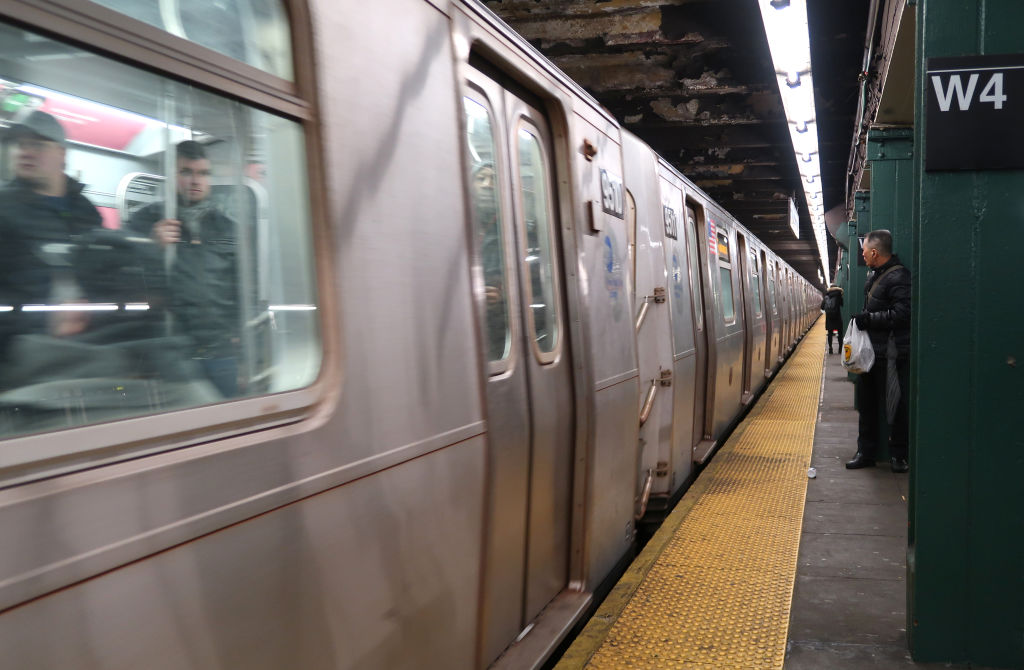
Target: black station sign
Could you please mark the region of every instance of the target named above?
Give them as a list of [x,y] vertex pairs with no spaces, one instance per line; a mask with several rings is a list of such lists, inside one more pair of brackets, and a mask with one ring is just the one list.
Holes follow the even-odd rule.
[[950,58],[929,58],[926,78],[926,170],[970,170],[1024,168],[1024,55],[1002,55],[998,56],[973,56]]

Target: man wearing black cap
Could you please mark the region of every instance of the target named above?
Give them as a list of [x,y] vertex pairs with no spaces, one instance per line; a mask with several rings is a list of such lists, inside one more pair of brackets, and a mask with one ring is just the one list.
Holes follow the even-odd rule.
[[14,179],[0,190],[0,311],[0,366],[6,357],[10,337],[23,333],[46,333],[59,336],[74,335],[85,328],[84,312],[53,312],[54,318],[47,322],[46,312],[22,311],[23,305],[52,305],[77,301],[83,298],[74,278],[69,252],[77,235],[101,227],[101,215],[82,193],[83,185],[65,174],[66,138],[63,127],[51,114],[34,109],[18,118],[3,136],[9,144]]

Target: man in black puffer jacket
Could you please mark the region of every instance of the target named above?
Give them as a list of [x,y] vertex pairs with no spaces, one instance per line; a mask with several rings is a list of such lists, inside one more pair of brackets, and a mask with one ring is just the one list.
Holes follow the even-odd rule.
[[[865,287],[864,311],[854,317],[857,327],[869,334],[876,360],[870,371],[859,377],[856,391],[859,415],[858,451],[853,459],[845,464],[848,469],[856,469],[874,465],[878,445],[880,404],[886,406],[888,420],[891,425],[890,436],[891,467],[893,472],[908,471],[908,421],[911,285],[910,272],[892,252],[892,234],[886,230],[877,230],[867,234],[862,252],[866,263],[873,271],[869,273]],[[894,366],[896,375],[889,373]]]
[[51,305],[86,300],[71,261],[80,236],[101,227],[101,217],[97,209],[82,193],[83,185],[65,174],[66,140],[64,129],[54,116],[40,110],[33,110],[17,120],[8,130],[4,138],[12,144],[12,163],[14,179],[0,190],[0,391],[10,386],[4,372],[9,362],[11,339],[18,335],[51,335],[64,337],[78,334],[87,327],[86,313],[23,311],[23,305]]

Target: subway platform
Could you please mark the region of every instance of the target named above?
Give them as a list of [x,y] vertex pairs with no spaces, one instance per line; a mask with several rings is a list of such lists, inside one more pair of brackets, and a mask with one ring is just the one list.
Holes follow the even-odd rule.
[[594,669],[720,670],[730,668],[785,668],[789,670],[865,670],[963,668],[968,666],[913,663],[908,650],[906,631],[906,567],[908,474],[892,474],[887,461],[873,469],[845,470],[844,463],[856,452],[857,414],[853,407],[854,389],[840,363],[841,355],[827,355],[822,321],[815,324],[771,384],[656,533],[557,664],[555,670]]

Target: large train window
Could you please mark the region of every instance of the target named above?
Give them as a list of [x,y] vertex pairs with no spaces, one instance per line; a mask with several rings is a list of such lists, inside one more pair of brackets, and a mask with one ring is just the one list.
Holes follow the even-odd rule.
[[719,226],[717,234],[717,253],[721,286],[722,310],[723,322],[728,325],[735,323],[736,319],[732,281],[731,253],[729,231]]
[[170,411],[309,386],[318,375],[322,351],[318,326],[304,132],[298,123],[190,85],[96,55],[21,28],[0,24],[0,119],[3,130],[3,178],[9,181],[0,194],[0,438]]
[[[509,357],[511,337],[508,300],[508,289],[504,258],[504,242],[498,184],[498,162],[496,154],[492,114],[483,102],[464,97],[464,108],[471,175],[472,200],[475,236],[482,268],[486,309],[485,316],[485,335],[488,359],[491,363],[504,361]],[[491,371],[501,373],[501,367]]]
[[292,52],[287,16],[280,0],[91,0],[93,2],[161,29],[173,35],[196,43],[284,79],[293,80]]
[[750,275],[749,279],[755,315],[759,317],[762,315],[762,309],[760,291],[760,284],[757,253],[755,249],[751,249],[750,254]]
[[517,162],[521,213],[525,238],[523,262],[527,273],[526,285],[529,321],[538,357],[542,362],[553,361],[559,341],[558,306],[556,302],[556,271],[550,197],[548,186],[550,178],[547,158],[536,126],[522,120],[517,133]]
[[[686,207],[687,217],[687,249],[689,260],[689,269],[691,293],[693,297],[695,325],[697,333],[702,332],[704,328],[704,314],[703,293],[700,288],[700,260],[696,233],[698,222],[695,210],[688,202]],[[700,229],[703,230],[703,224]]]

